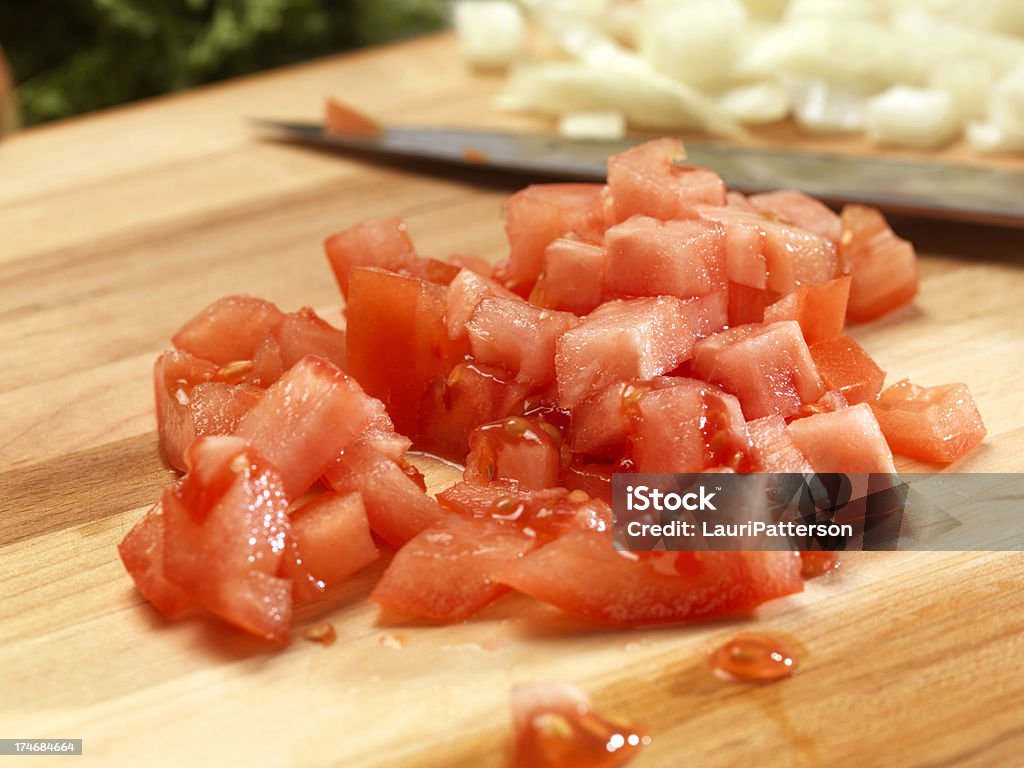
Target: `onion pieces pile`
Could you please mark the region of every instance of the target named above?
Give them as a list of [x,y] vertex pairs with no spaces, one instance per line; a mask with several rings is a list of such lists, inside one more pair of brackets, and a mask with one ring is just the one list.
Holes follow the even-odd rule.
[[1024,151],[1024,4],[1017,0],[780,0],[521,0],[456,0],[454,11],[455,28],[467,58],[474,66],[510,68],[497,107],[553,116],[572,134],[613,138],[627,125],[647,129],[697,130],[728,137],[742,134],[746,126],[768,124],[791,117],[805,130],[816,133],[863,132],[872,143],[921,149],[937,148],[963,135],[972,149],[981,152]]

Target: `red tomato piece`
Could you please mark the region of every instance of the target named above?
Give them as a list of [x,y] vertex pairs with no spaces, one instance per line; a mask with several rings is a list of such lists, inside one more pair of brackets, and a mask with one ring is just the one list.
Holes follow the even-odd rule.
[[729,296],[727,284],[723,284],[708,295],[686,299],[680,309],[689,329],[693,333],[695,340],[702,339],[719,332],[726,328],[730,324],[729,313]]
[[560,485],[571,491],[576,490],[582,491],[592,498],[610,504],[612,503],[612,482],[613,466],[605,464],[585,463],[576,460],[570,466],[563,469],[560,480]]
[[393,548],[398,549],[419,533],[444,516],[444,512],[436,501],[427,495],[421,486],[405,471],[405,467],[366,445],[356,445],[350,448],[327,469],[324,480],[336,493],[343,494],[357,492],[361,495],[371,529]]
[[946,463],[962,458],[979,444],[986,434],[986,429],[972,397],[965,384],[951,384],[927,388],[902,380],[884,391],[871,406],[883,433],[893,451],[920,460]]
[[753,195],[747,199],[751,207],[763,213],[769,214],[788,224],[797,226],[835,243],[840,240],[842,228],[839,216],[818,200],[796,190],[783,190]]
[[849,336],[842,335],[812,344],[809,348],[811,356],[825,386],[829,389],[840,392],[849,404],[855,404],[872,400],[877,396],[883,386],[885,374],[868,354]]
[[446,379],[438,378],[431,383],[422,406],[419,444],[423,449],[445,458],[463,462],[469,449],[469,435],[478,425],[511,415],[527,394],[529,386],[514,382],[512,376],[500,368],[477,363],[467,362],[456,365]]
[[848,275],[817,285],[804,285],[764,309],[763,318],[765,322],[777,322],[787,320],[796,320],[799,324],[806,340],[809,345],[835,338],[843,333],[851,279]]
[[430,382],[439,376],[444,377],[468,352],[465,343],[449,340],[445,320],[447,288],[422,280],[376,269],[361,269],[351,273],[348,301],[347,351],[349,370],[369,395],[383,401],[397,430],[416,439],[421,404]]
[[752,419],[777,413],[785,417],[795,415],[803,404],[814,402],[822,396],[824,389],[798,324],[792,320],[787,322],[738,326],[714,335],[697,343],[691,365],[695,374],[737,396],[747,417]]
[[260,402],[242,418],[236,433],[246,439],[273,464],[280,474],[290,498],[298,498],[317,480],[342,451],[364,439],[389,440],[393,435],[383,404],[365,394],[356,381],[322,358],[309,355],[294,366],[266,392]]
[[438,501],[443,507],[464,516],[493,519],[507,523],[514,523],[530,536],[546,542],[573,530],[610,531],[612,516],[608,504],[581,491],[556,488],[529,490],[505,479],[487,483],[463,481],[455,484],[438,495]]
[[[346,367],[346,336],[344,331],[334,327],[322,319],[311,308],[305,307],[297,312],[286,314],[277,329],[276,338],[279,345],[282,365],[286,371],[307,355],[315,355],[325,358],[344,371]],[[273,382],[269,379],[267,385]]]
[[757,471],[783,473],[812,473],[814,469],[792,439],[784,419],[776,413],[748,422],[746,426],[751,446],[751,456]]
[[691,379],[677,379],[675,385],[641,393],[635,401],[636,416],[630,427],[630,454],[637,472],[699,472],[711,467],[744,468],[748,462],[749,443],[742,411],[736,398],[705,382]]
[[172,619],[183,612],[189,601],[188,595],[181,587],[167,579],[164,570],[164,516],[162,506],[157,502],[132,528],[118,546],[121,559],[143,597],[165,616]]
[[801,563],[801,575],[805,580],[821,576],[839,567],[839,553],[834,551],[814,551],[800,551]]
[[683,166],[686,155],[682,142],[676,139],[664,138],[647,142],[608,158],[608,193],[610,197],[611,223],[618,223],[638,214],[664,220],[696,218],[695,204],[722,206],[727,202],[724,182],[711,170]]
[[245,360],[252,360],[257,346],[265,333],[275,333],[285,314],[270,302],[244,295],[223,297],[207,307],[181,327],[171,339],[175,347],[219,365]]
[[800,285],[824,283],[838,276],[839,262],[836,247],[833,242],[800,228],[735,208],[700,206],[701,218],[721,223],[726,233],[726,273],[730,281],[756,288],[786,293],[796,290]]
[[198,359],[186,352],[171,349],[161,354],[154,365],[154,385],[159,444],[165,458],[170,465],[179,470],[185,470],[184,452],[195,438],[206,435],[225,435],[234,432],[243,416],[262,397],[263,389],[250,384],[229,384],[222,380],[223,369],[210,362]]
[[357,267],[375,267],[396,272],[402,272],[417,256],[406,226],[399,218],[369,219],[326,238],[324,247],[331,268],[343,296],[348,297],[350,274]]
[[672,370],[690,357],[693,349],[694,337],[684,318],[683,301],[674,296],[611,301],[602,305],[584,319],[577,328],[564,333],[557,339],[555,356],[559,405],[571,409],[590,395],[616,382],[631,379],[649,379]]
[[483,296],[499,296],[513,299],[515,295],[496,282],[467,269],[462,269],[448,287],[445,316],[447,332],[452,340],[466,337],[466,325]]
[[852,276],[847,317],[856,322],[866,322],[882,316],[910,302],[918,292],[918,278],[916,254],[913,245],[894,234],[882,214],[875,209],[857,205],[848,205],[842,209],[841,218],[843,228],[839,248],[840,257],[844,268]]
[[630,428],[637,415],[636,404],[641,395],[650,390],[671,385],[673,380],[667,377],[658,377],[646,382],[637,380],[617,382],[591,395],[576,406],[572,411],[571,430],[571,447],[574,453],[614,460],[625,452]]
[[503,213],[510,250],[508,263],[499,266],[495,274],[509,288],[524,297],[529,295],[542,269],[545,249],[554,239],[573,233],[598,237],[604,230],[603,186],[596,184],[539,184],[529,186],[513,195],[505,202]]
[[630,762],[650,740],[639,727],[619,720],[609,720],[594,711],[588,697],[573,685],[562,683],[533,683],[516,685],[512,690],[510,699],[513,719],[514,747],[509,768],[617,768]]
[[820,413],[792,421],[787,428],[793,440],[817,473],[896,473],[889,447],[870,406],[866,402],[840,410]]
[[578,315],[586,315],[601,303],[608,259],[606,250],[599,245],[582,240],[577,237],[560,237],[549,244],[544,253],[544,266],[529,297],[531,302],[542,307],[572,312]]
[[386,608],[410,615],[445,622],[461,621],[489,605],[509,589],[491,580],[491,573],[520,558],[536,545],[536,540],[514,525],[489,518],[465,518],[458,515],[448,515],[414,537],[395,555],[371,594],[370,599]]
[[554,382],[556,341],[564,332],[577,326],[580,320],[571,313],[543,309],[520,299],[510,299],[494,296],[483,296],[466,325],[473,358],[483,363],[499,366],[513,373],[517,381],[535,388],[542,388]]
[[189,471],[178,485],[164,493],[161,503],[164,513],[164,570],[168,580],[181,587],[191,598],[222,618],[259,636],[280,641],[286,639],[291,615],[291,581],[276,577],[290,535],[287,496],[280,476],[258,451],[239,437],[209,437],[196,440],[186,454]]
[[284,555],[279,575],[291,580],[293,598],[297,603],[317,599],[328,588],[340,583],[379,557],[379,552],[372,538],[365,508],[358,493],[343,495],[327,492],[315,497],[292,511],[290,516],[291,544]]
[[619,296],[639,296],[670,295],[685,299],[707,295],[725,285],[725,230],[719,223],[699,219],[664,222],[645,216],[635,216],[608,229],[605,235],[605,246],[607,250],[607,293]]
[[464,476],[466,480],[488,482],[495,479],[512,480],[525,489],[539,490],[557,485],[562,464],[562,436],[558,429],[541,417],[512,416],[507,418],[478,426],[469,436],[470,452],[466,459]]
[[618,552],[613,549],[610,535],[575,530],[537,549],[495,574],[494,579],[538,600],[592,620],[627,626],[665,624],[712,619],[747,611],[768,600],[800,592],[803,588],[799,557],[793,552]]
[[728,309],[727,313],[728,325],[732,327],[764,322],[766,309],[779,301],[782,297],[779,293],[765,289],[755,288],[739,283],[728,282]]

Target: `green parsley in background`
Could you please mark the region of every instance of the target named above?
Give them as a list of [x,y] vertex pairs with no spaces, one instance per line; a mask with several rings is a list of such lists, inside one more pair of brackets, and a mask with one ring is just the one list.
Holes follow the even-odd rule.
[[446,23],[446,0],[35,0],[31,2],[0,0],[0,43],[14,73],[24,125],[29,125],[356,47],[428,31]]

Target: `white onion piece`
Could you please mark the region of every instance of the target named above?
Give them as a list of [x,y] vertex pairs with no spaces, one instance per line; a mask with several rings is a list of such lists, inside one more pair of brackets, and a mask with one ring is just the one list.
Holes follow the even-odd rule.
[[574,112],[621,111],[632,125],[660,130],[683,129],[700,129],[717,135],[736,137],[740,131],[738,124],[707,96],[683,84],[670,81],[671,87],[637,72],[621,71],[612,76],[606,71],[575,62],[553,62],[515,67],[494,104],[498,109],[532,111],[551,116]]
[[884,23],[883,9],[879,0],[814,0],[790,0],[784,15],[784,21],[789,22],[814,18],[832,20],[857,20],[878,23]]
[[526,42],[525,21],[517,4],[511,0],[457,0],[453,5],[453,18],[456,35],[464,56],[471,66],[479,68],[505,68],[523,54]]
[[813,18],[791,22],[777,27],[740,57],[736,67],[740,73],[754,77],[763,78],[786,74],[808,79],[821,79],[866,93],[876,92],[899,82],[918,84],[922,82],[932,57],[919,47],[911,46],[901,37],[885,26],[863,21],[839,19]]
[[971,29],[960,23],[950,21],[920,10],[909,10],[893,14],[891,27],[907,47],[920,51],[931,58],[932,62],[947,59],[981,60],[989,63],[998,77],[1019,65],[1024,59],[1024,40],[1010,36]]
[[994,73],[991,65],[987,61],[954,58],[936,61],[927,77],[927,86],[948,93],[961,120],[967,122],[984,118],[988,110],[988,95],[995,81]]
[[578,112],[565,114],[560,118],[558,126],[558,133],[566,138],[586,140],[615,140],[622,139],[626,133],[626,116],[620,111],[601,111],[599,112]]
[[803,129],[813,133],[838,133],[863,131],[865,119],[866,98],[860,93],[843,86],[838,86],[823,80],[807,80],[800,78],[785,78],[785,83],[793,105],[793,110],[796,121]]
[[765,81],[735,87],[719,94],[718,103],[726,112],[744,125],[766,124],[779,121],[787,117],[792,107],[792,102],[786,89],[776,81]]
[[1005,76],[994,86],[989,97],[989,114],[990,122],[999,127],[1003,133],[1010,136],[1019,135],[1024,135],[1024,64]]
[[983,153],[1018,152],[1024,150],[1024,135],[1009,135],[998,126],[992,123],[984,123],[978,122],[967,125],[966,134],[968,146],[976,152]]
[[950,95],[943,91],[896,86],[868,101],[865,114],[867,139],[878,144],[925,149],[931,149],[949,142],[959,131],[961,127]]
[[700,88],[720,88],[734,81],[732,74],[741,36],[738,32],[746,23],[746,9],[736,0],[686,0],[670,4],[653,4],[643,16],[638,29],[638,48],[641,57],[656,70],[678,80]]
[[789,0],[742,0],[749,14],[764,19],[777,19],[782,16],[788,4]]

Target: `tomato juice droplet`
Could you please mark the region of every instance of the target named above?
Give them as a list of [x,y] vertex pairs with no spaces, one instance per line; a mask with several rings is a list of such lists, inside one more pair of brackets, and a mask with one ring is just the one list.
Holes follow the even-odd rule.
[[840,567],[840,562],[837,551],[801,551],[800,555],[801,559],[801,577],[805,580],[818,577],[834,571]]
[[721,676],[731,680],[753,682],[770,682],[791,676],[796,672],[797,664],[796,658],[783,641],[773,635],[760,633],[741,633],[715,651],[711,657],[711,663],[715,672]]

